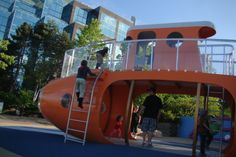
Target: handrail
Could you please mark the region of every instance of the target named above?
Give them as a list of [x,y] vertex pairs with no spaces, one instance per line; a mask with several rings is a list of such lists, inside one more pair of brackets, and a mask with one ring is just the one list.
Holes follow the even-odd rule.
[[[69,113],[67,121],[66,131],[64,137],[65,135],[64,142],[65,144],[67,139],[68,134],[68,130],[70,121],[71,113],[73,107],[75,92],[77,84],[75,83],[73,88],[71,101],[70,104]],[[76,81],[76,76],[75,79]]]
[[[93,100],[94,92],[97,82],[103,73],[105,71],[102,69],[98,75],[95,80],[92,88],[90,100],[88,112],[85,129],[85,132],[83,141],[87,140],[86,139],[88,126],[90,116],[91,112],[91,108]],[[84,141],[83,146],[85,143]]]
[[[195,43],[198,48],[199,58],[192,58],[200,60],[202,72],[209,73],[229,75],[234,75],[234,66],[235,64],[234,57],[235,59],[234,48],[236,45],[236,40],[222,39],[212,39],[190,38],[163,38],[159,39],[148,39],[134,40],[116,41],[112,40],[102,42],[110,49],[106,58],[104,58],[104,67],[106,67],[112,71],[135,70],[133,69],[146,71],[158,69],[163,70],[168,70],[168,69],[177,71],[180,70],[185,70],[184,68],[189,71],[199,71],[196,69],[192,69],[188,70],[188,66],[185,67],[181,66],[182,62],[180,55],[188,48],[183,45],[188,43],[188,41]],[[88,61],[90,68],[94,68],[96,64],[95,52],[99,50],[99,47],[94,49],[91,52],[89,46],[96,45],[93,43],[83,47],[67,50],[65,55],[63,64],[62,77],[65,77],[75,73],[76,64],[80,64],[80,61],[84,59]],[[157,57],[153,57],[159,54],[156,51],[160,52],[163,44],[159,44],[162,42],[167,42],[169,41],[173,41],[173,45],[171,52],[174,48],[176,52],[175,59],[175,63],[171,63],[165,62],[163,66],[160,64],[156,64]],[[142,41],[148,49],[144,51],[140,51],[141,55],[137,53],[139,44],[142,45]],[[74,58],[71,58],[74,51],[76,52]],[[217,60],[221,61],[223,62],[211,62]],[[150,47],[150,42],[154,43]]]

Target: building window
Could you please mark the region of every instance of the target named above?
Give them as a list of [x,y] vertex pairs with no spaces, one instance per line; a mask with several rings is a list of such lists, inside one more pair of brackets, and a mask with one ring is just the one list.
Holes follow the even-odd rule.
[[80,23],[85,25],[87,20],[88,13],[89,12],[85,10],[80,8],[76,8],[74,14],[74,16],[73,21],[79,23]]
[[128,31],[129,27],[129,26],[121,22],[119,22],[117,36],[117,40],[120,41],[125,39],[127,31]]
[[101,14],[101,18],[100,23],[101,21],[101,27],[102,33],[108,37],[112,38],[113,39],[115,38],[115,34],[116,30],[117,20],[112,17],[111,17],[104,13]]
[[[174,48],[181,46],[183,42],[182,40],[167,40],[167,44],[169,47]],[[168,39],[173,38],[183,38],[182,34],[178,32],[174,32],[170,33],[167,37]]]

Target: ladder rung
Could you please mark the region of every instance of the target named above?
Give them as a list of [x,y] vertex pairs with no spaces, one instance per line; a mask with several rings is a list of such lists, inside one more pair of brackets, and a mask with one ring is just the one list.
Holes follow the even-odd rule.
[[89,111],[86,110],[76,109],[72,109],[73,112],[84,112],[85,113]]
[[74,121],[84,123],[85,123],[87,122],[83,120],[71,119],[70,120],[70,121]]
[[85,142],[81,139],[79,139],[68,137],[65,139],[68,140],[80,143],[84,143]]
[[84,133],[85,131],[74,129],[68,128],[68,130],[77,132]]

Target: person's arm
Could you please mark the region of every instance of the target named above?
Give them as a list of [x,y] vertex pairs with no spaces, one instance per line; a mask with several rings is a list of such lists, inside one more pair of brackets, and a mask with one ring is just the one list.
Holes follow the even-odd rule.
[[157,116],[157,121],[159,121],[161,113],[161,110],[159,110]]
[[91,72],[90,68],[88,68],[88,72],[90,76],[96,76],[96,74]]

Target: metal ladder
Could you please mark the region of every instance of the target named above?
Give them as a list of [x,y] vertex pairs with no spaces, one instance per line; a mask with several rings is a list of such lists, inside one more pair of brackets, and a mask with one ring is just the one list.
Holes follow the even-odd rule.
[[[220,112],[220,119],[217,120],[220,120],[220,128],[221,129],[217,130],[220,135],[220,139],[219,152],[219,157],[223,156],[222,155],[223,138],[223,134],[224,122],[224,105],[223,105],[225,101],[224,99],[225,97],[225,91],[223,87],[221,91],[214,91],[212,90],[211,92],[211,85],[207,85],[207,97],[206,102],[207,100],[207,104],[209,107],[209,102],[214,102],[218,104],[219,105],[221,110],[220,111],[216,111],[210,110],[212,112]],[[210,101],[209,98],[209,97],[211,93],[214,94],[221,94],[221,97],[219,101]]]
[[[76,82],[73,88],[72,99],[70,105],[69,112],[66,129],[64,136],[64,143],[68,142],[67,141],[67,140],[76,142],[81,143],[84,147],[86,140],[87,132],[89,121],[91,110],[91,108],[93,100],[94,93],[97,82],[101,76],[104,70],[101,70],[95,80],[92,87],[92,90],[90,98],[88,110],[84,110],[78,109],[73,108],[74,101],[76,88]],[[86,113],[87,113],[87,115],[86,120],[75,119],[73,118],[72,117],[73,112]],[[70,127],[71,121],[78,122],[78,124],[85,124],[85,128],[80,130],[76,129]],[[71,131],[78,132],[83,134],[83,138],[79,138],[69,135],[69,131]]]

